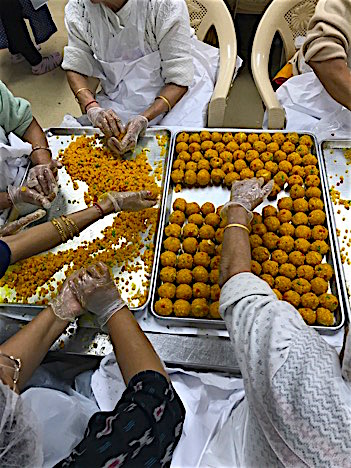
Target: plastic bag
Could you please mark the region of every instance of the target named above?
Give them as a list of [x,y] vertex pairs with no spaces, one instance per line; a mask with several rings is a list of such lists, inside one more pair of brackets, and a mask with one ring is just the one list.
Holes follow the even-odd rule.
[[70,396],[64,393],[56,390],[41,388],[31,388],[22,394],[23,399],[36,415],[38,421],[41,428],[44,459],[43,467],[51,467],[63,459],[70,455],[73,448],[82,440],[90,418],[95,413],[100,409],[90,400],[72,390]]
[[316,134],[318,140],[321,141],[326,139],[335,138],[345,138],[349,139],[351,136],[351,111],[341,105],[337,110],[330,114],[328,114],[321,118],[317,124],[311,131]]

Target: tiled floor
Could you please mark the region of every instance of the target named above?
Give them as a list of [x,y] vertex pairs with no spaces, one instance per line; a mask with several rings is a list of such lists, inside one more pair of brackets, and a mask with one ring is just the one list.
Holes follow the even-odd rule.
[[[0,79],[5,82],[15,95],[24,97],[31,102],[34,114],[43,127],[59,125],[66,113],[70,113],[74,115],[79,115],[79,108],[70,91],[63,71],[58,69],[48,74],[40,76],[33,76],[30,67],[26,62],[16,65],[11,65],[8,50],[2,50],[0,54]],[[249,51],[257,20],[254,15],[237,15],[235,22],[238,39],[238,52],[244,60],[244,64],[230,92],[225,119],[225,127],[257,128],[261,126],[263,107],[249,70]],[[67,41],[67,37],[64,25],[64,12],[65,0],[50,0],[49,4],[50,10],[58,29],[57,33],[41,47],[43,55],[57,50],[62,51]]]

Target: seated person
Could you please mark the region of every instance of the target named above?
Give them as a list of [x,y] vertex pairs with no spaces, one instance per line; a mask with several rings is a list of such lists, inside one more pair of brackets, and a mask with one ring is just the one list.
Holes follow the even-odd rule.
[[[11,63],[16,64],[26,60],[30,64],[34,75],[41,75],[51,71],[60,66],[62,60],[62,56],[58,51],[43,58],[39,52],[40,48],[39,44],[47,41],[57,30],[45,0],[1,0],[0,5],[0,49],[8,48],[11,55]],[[37,46],[33,43],[28,31],[24,18],[28,18]]]
[[[51,304],[26,326],[0,346],[0,403],[1,407],[0,466],[41,466],[46,459],[46,447],[41,444],[38,420],[29,407],[30,400],[17,395],[39,365],[53,344],[73,320],[88,310],[96,315],[101,326],[106,326],[115,350],[116,358],[127,387],[113,412],[96,412],[91,418],[84,437],[76,447],[69,447],[65,457],[57,466],[91,466],[95,468],[111,466],[170,466],[173,452],[181,436],[185,413],[183,405],[171,384],[168,376],[157,354],[122,299],[106,265],[99,263],[88,268],[80,270],[67,279],[58,295]],[[50,427],[52,431],[60,436],[55,427]],[[46,390],[54,394],[57,390]],[[34,388],[28,391],[36,392]]]
[[[302,47],[292,60],[294,76],[284,83],[277,91],[277,97],[285,109],[287,118],[287,129],[294,129],[313,130],[321,118],[327,116],[343,107],[351,110],[351,9],[351,2],[347,0],[320,0],[317,4],[315,12],[309,24],[306,38]],[[351,118],[351,113],[347,112],[349,120]]]
[[[5,85],[0,80],[0,227],[4,224],[9,212],[9,208],[25,203],[45,208],[49,208],[58,191],[56,176],[59,163],[51,158],[51,152],[45,134],[32,114],[30,103],[21,98],[15,98]],[[19,186],[25,174],[25,168],[28,164],[28,158],[32,165],[25,184],[25,188]]]
[[32,256],[50,249],[71,238],[73,233],[77,235],[82,231],[99,219],[113,212],[126,211],[138,211],[143,209],[152,207],[156,203],[156,199],[147,191],[139,192],[109,192],[91,207],[85,209],[30,228],[22,232],[18,232],[29,224],[39,219],[45,214],[45,210],[39,210],[7,225],[0,229],[0,278],[4,275],[9,265],[21,260]]
[[[214,88],[219,57],[218,49],[197,40],[190,26],[186,2],[170,0],[69,0],[65,10],[65,21],[68,32],[68,45],[64,51],[63,69],[67,71],[67,79],[83,113],[87,115],[91,123],[102,130],[110,138],[109,147],[121,155],[132,148],[141,132],[145,130],[149,124],[203,126],[206,122],[207,108]],[[89,85],[88,77],[99,78],[102,89],[96,97]],[[121,142],[115,137],[127,131]]]
[[263,186],[263,179],[253,179],[233,183],[231,191],[231,201],[224,208],[227,212],[227,227],[224,232],[220,271],[221,294],[220,299],[220,312],[227,326],[244,382],[245,398],[238,402],[219,433],[214,435],[199,465],[203,467],[232,466],[248,467],[299,466],[350,466],[351,455],[351,335],[346,344],[343,364],[341,368],[338,354],[314,329],[306,325],[298,311],[287,302],[280,301],[266,282],[251,273],[251,253],[249,235],[250,214],[271,191],[272,183]]

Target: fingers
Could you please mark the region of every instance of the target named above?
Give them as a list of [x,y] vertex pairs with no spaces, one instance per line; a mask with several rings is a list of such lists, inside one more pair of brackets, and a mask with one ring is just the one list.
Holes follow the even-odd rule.
[[46,197],[39,193],[31,189],[27,189],[21,193],[25,194],[22,196],[22,201],[25,202],[39,206],[41,206],[46,209],[48,209],[52,206],[50,202]]
[[49,165],[49,167],[53,172],[55,169],[59,169],[63,167],[62,163],[59,161],[55,159],[52,159]]
[[120,142],[117,138],[113,137],[110,137],[107,142],[108,146],[112,152],[120,156],[123,154],[123,149]]
[[260,187],[263,187],[264,183],[264,179],[265,178],[261,177],[257,179],[257,181]]
[[144,203],[144,208],[151,208],[153,206],[157,203],[157,200],[145,200]]
[[115,137],[118,137],[120,133],[124,131],[124,127],[122,122],[120,118],[117,116],[113,110],[108,110],[107,113],[107,117],[112,133]]
[[271,192],[273,188],[274,184],[274,180],[270,180],[263,188],[263,196],[264,198],[268,196]]
[[40,209],[32,213],[31,213],[23,217],[4,226],[0,231],[0,236],[7,236],[12,235],[23,229],[32,223],[38,221],[46,215],[46,211]]

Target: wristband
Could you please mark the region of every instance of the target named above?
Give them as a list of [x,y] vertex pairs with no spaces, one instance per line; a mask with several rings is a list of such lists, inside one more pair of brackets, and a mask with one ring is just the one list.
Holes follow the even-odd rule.
[[49,152],[52,157],[52,152],[50,148],[48,147],[39,146],[35,146],[33,149],[32,147],[31,156],[35,151],[40,150],[45,150]]
[[99,104],[98,103],[95,99],[91,101],[86,104],[84,108],[85,109],[85,113],[87,113],[87,107],[93,103]]
[[105,214],[104,213],[103,209],[101,207],[98,203],[93,203],[93,206],[97,209],[99,213],[101,218],[103,218]]

